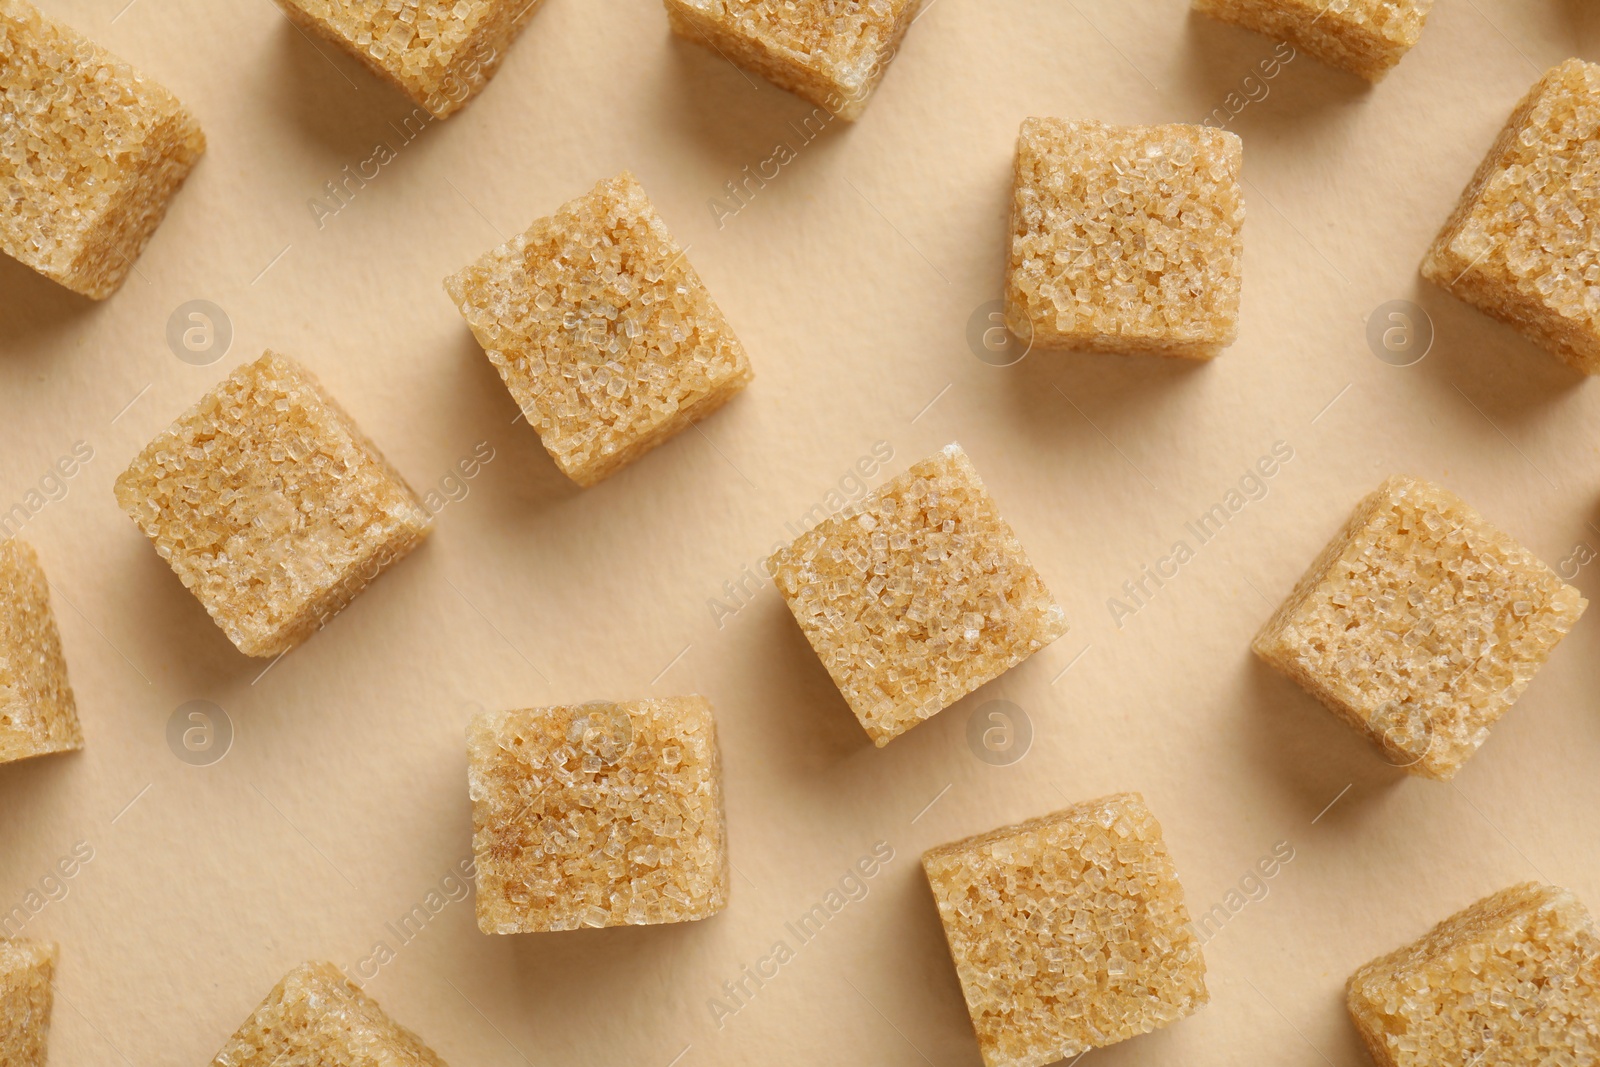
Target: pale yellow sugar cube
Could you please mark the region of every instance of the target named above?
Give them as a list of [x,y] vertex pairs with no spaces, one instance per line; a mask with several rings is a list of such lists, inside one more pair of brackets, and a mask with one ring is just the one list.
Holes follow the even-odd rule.
[[303,642],[352,601],[383,570],[409,553],[428,532],[430,517],[406,482],[307,370],[272,351],[240,367],[145,448],[115,482],[118,501],[235,645],[249,656],[275,657]]
[[846,120],[859,119],[922,5],[920,0],[665,0],[670,26],[680,36],[703,45],[732,62]]
[[580,485],[591,486],[723,406],[753,378],[744,349],[635,178],[627,172],[607,180],[445,281],[445,287],[559,469]]
[[1361,967],[1347,983],[1347,1007],[1378,1067],[1508,1067],[1512,1064],[1575,1067],[1600,1063],[1600,940],[1587,909],[1569,890],[1527,882],[1496,893],[1449,917],[1421,939]]
[[0,543],[0,763],[82,748],[83,739],[56,622],[50,604],[48,581],[32,547],[14,536]]
[[168,203],[205,149],[205,139],[195,118],[170,93],[71,28],[45,16],[27,0],[0,0],[0,250],[61,285],[95,299],[105,299],[119,288],[167,211]]
[[771,557],[767,567],[797,622],[868,735],[879,747],[1021,662],[1066,632],[1066,619],[960,446],[952,444],[817,526]]
[[1041,1067],[1163,1027],[1194,1013],[1208,1002],[1204,961],[1160,827],[1139,793],[1123,793],[1086,802],[1056,813],[929,850],[922,858],[986,1067]]
[[1316,58],[1373,82],[1381,80],[1419,40],[1434,0],[1193,0],[1194,10],[1283,41]]
[[214,1067],[445,1067],[444,1062],[415,1034],[391,1020],[379,1006],[331,963],[307,962],[290,971],[211,1061]]
[[276,0],[292,21],[341,47],[382,78],[393,84],[435,118],[447,118],[481,91],[499,67],[516,36],[540,6],[543,0]]
[[1488,737],[1489,728],[1508,710],[1584,610],[1588,601],[1512,538],[1490,525],[1455,495],[1425,481],[1397,475],[1363,500],[1254,640],[1255,653],[1300,684],[1412,774],[1449,780]]
[[728,895],[728,862],[720,758],[710,703],[700,696],[549,707],[479,715],[469,726],[469,790],[473,806],[478,922],[483,932],[498,934],[691,921],[709,917],[724,908]]
[[1030,117],[1022,125],[1016,152],[1010,247],[1005,284],[1005,321],[1013,335],[1037,349],[1064,348],[1209,359],[1236,340],[1241,295],[1243,203],[1239,182],[1243,144],[1237,135],[1210,127],[1190,125],[1114,126],[1097,122]]

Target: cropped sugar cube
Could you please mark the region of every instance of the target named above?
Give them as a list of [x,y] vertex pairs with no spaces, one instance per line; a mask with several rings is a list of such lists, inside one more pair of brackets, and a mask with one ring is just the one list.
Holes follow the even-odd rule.
[[0,763],[82,748],[83,739],[56,622],[50,605],[48,581],[32,547],[14,536],[0,543]]
[[444,1062],[416,1034],[394,1022],[375,1001],[330,963],[307,962],[289,972],[212,1060],[212,1067],[296,1067],[300,1065],[347,1065],[351,1067],[445,1067]]
[[707,918],[724,908],[728,894],[728,862],[720,761],[711,706],[703,697],[692,696],[613,703],[601,702],[481,714],[469,725],[469,791],[473,807],[477,921],[483,933],[502,934],[680,922]]
[[1031,117],[1023,122],[1016,151],[1011,243],[1005,283],[1006,323],[1012,334],[1038,348],[1070,348],[1203,359],[1212,358],[1237,338],[1241,285],[1244,206],[1238,180],[1242,163],[1242,142],[1237,135],[1211,127],[1180,124],[1124,127],[1095,122]]
[[733,64],[756,74],[847,121],[859,118],[921,7],[923,0],[874,0],[870,2],[827,0],[664,0],[673,32],[711,49]]
[[292,21],[350,53],[378,76],[394,85],[437,120],[450,116],[477,95],[495,73],[516,36],[540,6],[543,0],[276,0]]
[[591,486],[724,405],[753,378],[744,350],[636,179],[626,171],[566,205],[446,281],[444,285],[526,417],[561,470],[581,486]]
[[1449,1065],[1588,1065],[1600,1062],[1600,942],[1588,911],[1569,890],[1527,882],[1495,893],[1445,920],[1420,940],[1361,967],[1347,982],[1347,1004],[1351,1016],[1378,1067],[1445,1067]]
[[1254,651],[1375,742],[1391,761],[1413,774],[1448,781],[1487,738],[1489,729],[1513,704],[1586,607],[1588,601],[1512,538],[1490,525],[1455,495],[1426,481],[1396,475],[1363,500],[1254,640]]
[[28,0],[0,0],[0,194],[0,250],[51,280],[88,297],[103,300],[118,289],[166,213],[170,200],[206,147],[198,122],[170,93],[71,28],[42,15]]
[[1298,50],[1374,83],[1382,79],[1419,40],[1434,0],[1193,0],[1194,10],[1292,44]]
[[1600,65],[1572,58],[1544,75],[1516,108],[1422,262],[1422,275],[1486,314],[1516,327],[1528,338],[1586,374],[1600,374],[1600,242],[1594,237],[1600,210]]
[[58,953],[56,945],[27,940],[0,940],[0,1063],[8,1067],[45,1067],[53,999],[53,982]]
[[149,444],[115,482],[116,498],[234,644],[247,655],[274,658],[303,642],[352,601],[383,570],[409,553],[428,532],[430,517],[407,483],[308,371],[289,358],[272,352],[240,367]]
[[1160,827],[1139,793],[1123,793],[1085,802],[1059,812],[929,850],[922,858],[986,1067],[1039,1067],[1164,1027],[1194,1013],[1208,1002],[1203,958]]
[[867,733],[879,747],[1014,666],[1067,632],[1064,613],[1047,589],[959,444],[952,444],[815,527],[769,558],[767,569],[811,645]]

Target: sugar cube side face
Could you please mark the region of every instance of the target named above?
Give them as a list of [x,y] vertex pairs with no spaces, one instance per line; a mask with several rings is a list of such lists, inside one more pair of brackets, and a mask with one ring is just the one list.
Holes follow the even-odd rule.
[[1516,108],[1423,260],[1421,275],[1493,318],[1511,324],[1531,340],[1585,374],[1600,374],[1600,247],[1593,235],[1600,212],[1600,65],[1572,59],[1545,73]]
[[1203,957],[1160,826],[1138,793],[1109,796],[928,851],[923,860],[986,1067],[1039,1067],[1163,1027],[1194,1013],[1208,1001]]
[[1495,893],[1445,920],[1420,940],[1362,966],[1347,983],[1347,1008],[1378,1067],[1441,1067],[1445,1064],[1591,1064],[1600,1061],[1600,942],[1587,909],[1569,890],[1527,882]]
[[71,28],[42,15],[28,0],[0,0],[0,189],[10,193],[0,197],[0,250],[51,280],[92,299],[106,299],[120,287],[166,213],[169,202],[205,149],[205,139],[196,120],[170,93]]
[[899,49],[901,40],[922,6],[921,0],[880,0],[876,2],[841,4],[826,0],[664,0],[673,32],[711,49],[738,66],[755,73],[840,118],[853,121],[862,115],[872,94]]
[[[396,86],[435,120],[448,117],[475,97],[493,76],[517,35],[542,4],[540,0],[363,0],[277,0],[291,20],[347,51],[381,78]],[[414,136],[429,119],[424,115],[406,119],[407,136]]]
[[817,526],[771,557],[766,566],[800,627],[869,736],[879,747],[1016,665],[1066,632],[1066,619],[960,446],[952,444]]
[[234,644],[248,656],[275,657],[302,643],[351,602],[383,570],[409,553],[429,531],[430,517],[408,485],[308,371],[289,358],[272,352],[240,367],[145,448],[115,482],[116,498]]
[[1017,145],[1010,249],[1005,282],[1005,317],[1010,332],[1029,346],[1210,359],[1236,340],[1241,292],[1244,207],[1239,181],[1243,144],[1237,135],[1211,127],[1180,124],[1124,127],[1095,122],[1031,117],[1023,122]]
[[1298,50],[1374,83],[1381,80],[1419,40],[1434,0],[1216,0],[1194,0],[1193,10],[1291,44]]
[[14,536],[0,543],[0,763],[82,748],[83,738],[56,623],[49,601],[49,583],[32,547]]
[[306,962],[288,973],[212,1060],[212,1067],[271,1067],[275,1064],[313,1064],[392,1065],[396,1067],[445,1067],[444,1063],[416,1034],[394,1022],[375,1001],[329,962]]
[[745,351],[638,182],[627,172],[605,181],[445,281],[445,287],[558,467],[580,485],[591,486],[722,406],[753,378]]
[[709,917],[724,908],[728,894],[728,863],[720,761],[711,706],[703,697],[693,696],[614,703],[598,702],[479,715],[469,726],[469,790],[473,808],[478,924],[483,933],[500,934],[690,921]]
[[1486,739],[1491,726],[1508,710],[1587,606],[1584,598],[1511,537],[1491,526],[1456,496],[1429,482],[1397,475],[1363,500],[1254,641],[1254,651],[1375,742],[1395,764],[1426,778],[1449,780]]
[[10,1067],[45,1067],[53,999],[53,980],[58,957],[57,945],[22,939],[0,940],[0,1063]]

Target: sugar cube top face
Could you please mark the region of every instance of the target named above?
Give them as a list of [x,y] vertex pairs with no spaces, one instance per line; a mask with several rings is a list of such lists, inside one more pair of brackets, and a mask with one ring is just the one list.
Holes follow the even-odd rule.
[[1529,883],[1495,893],[1442,922],[1422,939],[1361,967],[1347,982],[1347,1006],[1378,1067],[1445,1067],[1449,1065],[1575,1065],[1600,1063],[1600,941],[1587,910],[1569,890]]
[[1422,275],[1488,315],[1517,327],[1524,335],[1584,373],[1600,375],[1600,158],[1594,148],[1600,141],[1600,66],[1573,58],[1550,71],[1536,83],[1511,116],[1421,264]]
[[539,7],[543,0],[277,0],[293,22],[316,33],[349,52],[380,77],[392,83],[435,118],[446,118],[470,101],[491,79],[518,33]]
[[1586,600],[1512,538],[1493,527],[1452,493],[1424,481],[1397,475],[1365,499],[1255,639],[1254,651],[1379,745],[1393,763],[1424,777],[1449,780],[1487,738],[1489,727],[1507,711],[1586,607]]
[[1202,125],[1122,127],[1091,121],[1031,118],[1024,121],[1017,145],[1011,243],[1005,285],[1006,323],[1013,334],[1039,348],[1066,348],[1209,359],[1236,340],[1241,289],[1243,202],[1238,182],[1243,146],[1237,135]]
[[53,980],[58,954],[56,945],[18,939],[0,941],[0,1063],[8,1067],[46,1067],[48,1036],[53,1002]]
[[1382,79],[1419,40],[1434,0],[1193,0],[1194,10],[1289,43],[1327,64],[1338,67],[1374,83]]
[[1067,632],[1066,619],[959,445],[953,444],[812,529],[769,559],[767,570],[829,674],[875,744],[881,746],[1017,664]]
[[746,353],[639,184],[627,172],[607,180],[447,280],[444,285],[559,468],[581,486],[591,486],[723,405],[752,379]]
[[691,921],[709,917],[724,908],[728,894],[728,864],[719,754],[710,704],[700,696],[609,703],[599,702],[479,715],[469,726],[469,788],[473,809],[478,925],[484,933],[501,934]]
[[50,606],[48,581],[32,547],[14,537],[0,542],[0,763],[82,748],[83,739],[54,616]]
[[250,656],[276,657],[299,644],[345,607],[380,571],[406,555],[427,534],[430,518],[411,489],[308,371],[286,357],[271,352],[239,368],[148,445],[115,482],[116,498],[236,646]]
[[723,57],[847,121],[859,119],[921,5],[921,0],[665,0],[671,28],[680,36],[713,49]]
[[1140,795],[1128,792],[1084,803],[1053,814],[930,850],[922,857],[986,1067],[1040,1067],[1177,1022],[1207,1004],[1204,961],[1160,827]]
[[0,0],[0,192],[0,250],[53,281],[90,298],[105,299],[118,289],[164,216],[170,199],[206,147],[198,123],[170,93],[72,29],[43,16],[28,0]]
[[212,1061],[212,1067],[295,1067],[336,1064],[351,1067],[445,1067],[444,1062],[415,1034],[391,1020],[378,1004],[330,963],[308,962],[293,969],[273,990]]

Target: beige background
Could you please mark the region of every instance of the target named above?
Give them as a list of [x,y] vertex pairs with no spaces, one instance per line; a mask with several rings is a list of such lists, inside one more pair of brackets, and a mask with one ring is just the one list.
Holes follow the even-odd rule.
[[[47,566],[88,744],[83,753],[0,768],[0,909],[9,910],[80,840],[95,856],[24,931],[63,944],[52,1063],[203,1064],[286,969],[312,956],[355,967],[381,939],[399,948],[368,988],[453,1064],[977,1064],[977,1050],[917,856],[925,847],[1111,791],[1141,789],[1162,821],[1194,911],[1216,904],[1280,840],[1296,857],[1206,948],[1213,1004],[1170,1030],[1091,1055],[1103,1064],[1365,1063],[1341,1004],[1346,974],[1484,893],[1532,877],[1567,885],[1599,907],[1600,619],[1586,618],[1453,786],[1408,778],[1246,651],[1253,632],[1360,496],[1396,470],[1444,481],[1553,565],[1599,540],[1598,387],[1415,277],[1420,256],[1512,105],[1541,70],[1573,54],[1595,56],[1600,24],[1587,0],[1440,0],[1419,47],[1375,90],[1302,56],[1232,124],[1245,137],[1248,212],[1242,340],[1211,366],[1037,352],[1008,370],[980,363],[964,339],[969,315],[999,294],[1012,139],[1028,114],[1196,122],[1236,90],[1273,43],[1187,14],[1183,0],[937,0],[915,26],[862,123],[834,125],[719,231],[707,200],[786,139],[807,105],[670,36],[653,0],[548,0],[483,95],[456,118],[429,126],[320,231],[306,201],[395,132],[410,105],[326,45],[314,48],[265,0],[51,0],[44,5],[170,87],[199,114],[211,146],[123,291],[97,306],[0,262],[2,508],[21,498],[80,439],[96,456],[25,529]],[[110,483],[138,448],[228,370],[270,345],[305,360],[419,489],[431,488],[486,439],[496,457],[439,516],[435,536],[315,638],[271,668],[237,654],[113,502]],[[470,902],[451,903],[403,948],[388,929],[469,853],[463,726],[474,709],[691,691],[707,694],[719,713],[736,884],[728,911],[699,925],[494,938],[476,932]],[[881,440],[895,451],[884,478],[953,439],[965,445],[1073,624],[1067,638],[882,751],[872,748],[769,585],[719,629],[708,605]],[[623,167],[636,171],[748,348],[757,380],[725,411],[588,492],[560,477],[442,291],[439,279],[530,221]],[[1221,535],[1119,630],[1105,604],[1279,440],[1295,457]],[[760,956],[878,840],[896,853],[882,873],[720,1030],[706,1002]],[[1369,352],[1362,320],[1392,298],[1420,301],[1439,334],[1423,363],[1396,369]],[[168,315],[196,297],[226,308],[236,334],[225,360],[203,368],[178,361],[163,339]],[[173,710],[195,698],[220,704],[238,731],[227,758],[201,769],[175,759],[164,737]],[[1020,763],[988,766],[968,749],[968,719],[994,698],[1020,705],[1037,735]],[[1600,593],[1600,564],[1575,579]]]

